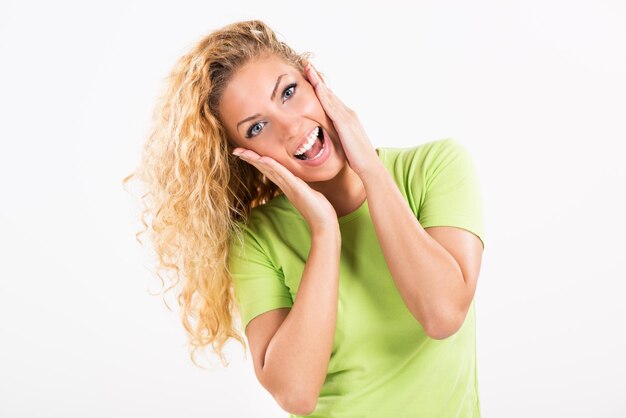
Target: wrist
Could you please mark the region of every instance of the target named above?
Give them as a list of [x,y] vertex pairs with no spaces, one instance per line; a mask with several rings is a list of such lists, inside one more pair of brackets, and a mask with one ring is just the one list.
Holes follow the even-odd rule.
[[361,180],[365,184],[373,178],[376,178],[387,171],[381,160],[377,158],[377,159],[366,166],[368,167],[364,169],[357,173]]
[[341,235],[338,222],[331,222],[331,223],[320,225],[319,224],[311,227],[312,240],[321,240],[327,242],[332,242],[339,245],[341,244]]

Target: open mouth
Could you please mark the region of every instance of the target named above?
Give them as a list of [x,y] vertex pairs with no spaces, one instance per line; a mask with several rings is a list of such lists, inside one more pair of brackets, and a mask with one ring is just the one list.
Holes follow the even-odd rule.
[[315,141],[309,149],[305,152],[298,155],[293,154],[295,158],[302,160],[313,160],[319,157],[324,149],[324,138],[323,129],[320,127],[317,128],[318,133]]

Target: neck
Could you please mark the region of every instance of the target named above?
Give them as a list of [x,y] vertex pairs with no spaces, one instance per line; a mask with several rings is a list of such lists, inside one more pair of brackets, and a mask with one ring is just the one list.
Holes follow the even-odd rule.
[[309,185],[315,190],[323,194],[334,208],[338,217],[346,215],[357,209],[362,205],[366,198],[365,188],[359,176],[354,172],[346,161],[345,165],[337,175],[332,180],[321,182],[310,183]]

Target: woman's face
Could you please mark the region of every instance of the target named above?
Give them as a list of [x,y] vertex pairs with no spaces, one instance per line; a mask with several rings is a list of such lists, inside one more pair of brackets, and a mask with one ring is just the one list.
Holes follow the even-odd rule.
[[[296,176],[307,182],[327,181],[335,177],[347,162],[340,142],[331,120],[326,114],[312,86],[300,71],[276,56],[266,56],[251,61],[236,72],[224,91],[219,107],[223,122],[234,146],[249,149],[262,156],[269,156],[284,166]],[[310,133],[319,126],[323,133],[324,150],[318,161],[312,160],[306,161],[296,158],[294,154],[308,138]]]

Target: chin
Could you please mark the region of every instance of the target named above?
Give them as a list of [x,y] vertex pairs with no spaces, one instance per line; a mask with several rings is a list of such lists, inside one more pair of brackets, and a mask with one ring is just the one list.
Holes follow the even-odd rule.
[[348,166],[347,160],[343,159],[344,160],[328,161],[329,164],[323,168],[319,168],[316,172],[310,172],[301,179],[308,183],[322,183],[326,182],[331,181],[345,171]]

